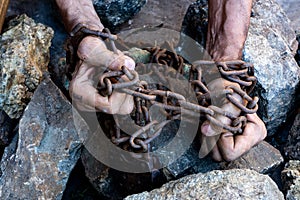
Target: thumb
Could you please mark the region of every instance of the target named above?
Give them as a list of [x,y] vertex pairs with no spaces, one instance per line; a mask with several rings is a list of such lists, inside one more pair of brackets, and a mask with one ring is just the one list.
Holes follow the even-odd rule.
[[122,66],[124,66],[128,68],[130,70],[134,70],[135,68],[135,63],[133,59],[127,56],[126,56],[121,52],[120,51],[119,55],[115,54],[112,55],[113,58],[111,63],[110,63],[105,67],[109,67],[112,70],[121,70]]

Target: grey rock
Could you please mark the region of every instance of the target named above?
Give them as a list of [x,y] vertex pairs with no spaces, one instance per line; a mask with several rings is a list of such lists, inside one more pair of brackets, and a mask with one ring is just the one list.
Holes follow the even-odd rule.
[[[187,9],[190,4],[194,2],[194,0],[154,0],[148,2],[142,8],[139,13],[126,23],[122,25],[122,29],[126,30],[144,27],[157,27],[157,26],[169,29],[175,30],[176,32],[180,31],[182,21]],[[143,38],[140,39],[143,41]]]
[[34,91],[37,87],[42,79],[42,73],[47,70],[47,66],[49,62],[49,49],[53,33],[52,29],[41,24],[36,23],[25,15],[22,15],[10,21],[8,30],[0,37],[0,108],[6,112],[10,118],[18,118],[22,116],[23,111],[30,100]]
[[208,19],[208,1],[206,0],[199,0],[190,5],[187,11],[182,24],[181,32],[197,41],[201,46],[205,47],[206,39],[207,35]]
[[273,135],[281,124],[285,122],[288,113],[291,109],[294,100],[296,87],[299,82],[300,76],[300,69],[295,60],[292,52],[297,48],[294,42],[296,38],[294,32],[290,27],[288,23],[288,19],[280,8],[275,2],[269,0],[267,1],[256,1],[253,8],[254,17],[251,18],[251,24],[244,50],[244,59],[254,64],[255,68],[255,73],[258,78],[258,85],[256,91],[260,98],[259,104],[260,108],[259,112],[268,129],[268,135]]
[[286,145],[284,148],[285,156],[286,156],[290,159],[295,159],[300,160],[300,112],[296,117],[293,125],[289,133],[289,134]]
[[169,182],[158,189],[149,192],[145,192],[126,197],[126,200],[139,200],[154,199],[158,200],[162,199],[166,200],[171,199],[238,199],[277,199],[284,199],[283,194],[278,189],[276,185],[268,176],[260,174],[252,170],[243,170],[235,169],[237,170],[214,171],[204,174],[198,174],[187,176],[178,180]]
[[247,153],[241,157],[234,161],[227,163],[222,163],[222,169],[251,169],[263,174],[270,174],[274,171],[282,164],[284,160],[279,151],[275,148],[266,142],[264,141],[254,147]]
[[[276,0],[268,0],[264,1],[260,0],[255,0],[252,8],[251,19],[251,23],[249,32],[258,36],[260,35],[259,32],[262,31],[261,33],[268,39],[271,47],[276,46],[278,50],[283,50],[282,45],[275,40],[271,41],[270,39],[274,39],[268,37],[271,31],[275,32],[284,40],[286,45],[288,46],[291,51],[295,53],[297,49],[297,44],[295,32],[291,26],[289,18],[287,16]],[[271,45],[273,41],[275,44]]]
[[[298,48],[296,40],[296,36],[294,30],[290,27],[289,20],[279,5],[275,1],[271,0],[261,1],[263,0],[256,0],[253,5],[251,17],[251,23],[244,49],[244,54],[243,59],[254,64],[255,68],[255,74],[259,80],[255,92],[260,97],[258,114],[259,113],[262,119],[266,124],[268,131],[268,135],[273,135],[277,131],[279,126],[285,122],[287,115],[291,108],[295,99],[295,91],[300,78],[300,70],[293,56]],[[200,44],[204,46],[205,42],[207,27],[207,1],[201,0],[192,5],[189,10],[191,14],[187,13],[183,26],[182,31],[191,37],[198,36],[196,39]],[[199,13],[200,17],[193,17]],[[197,19],[199,23],[195,22]]]
[[50,79],[46,78],[38,87],[31,101],[25,111],[19,125],[19,133],[17,143],[12,142],[10,146],[6,150],[1,165],[2,175],[0,179],[0,199],[61,199],[64,190],[70,173],[80,156],[83,139],[79,136],[78,132],[84,134],[88,129],[83,120],[77,117],[77,125],[75,128],[73,118],[77,112],[72,112],[72,106]]
[[104,0],[106,1],[93,0],[93,5],[103,24],[111,29],[115,29],[118,26],[132,18],[137,12],[139,12],[142,7],[146,2],[146,0]]
[[288,17],[290,19],[292,28],[298,33],[300,33],[300,12],[299,14],[300,6],[300,1],[296,0],[277,0],[278,3],[282,8]]
[[300,198],[300,161],[298,160],[290,160],[286,165],[284,169],[281,174],[282,179],[284,186],[284,190],[286,193],[286,199],[291,200],[299,200]]
[[170,164],[164,168],[164,173],[168,180],[172,180],[180,178],[187,175],[198,173],[205,173],[210,171],[217,170],[221,169],[220,163],[213,161],[211,157],[207,156],[203,158],[199,158],[199,149],[196,145],[192,145],[185,153],[174,162]]
[[115,170],[103,164],[94,157],[89,151],[84,148],[81,158],[85,171],[86,176],[89,180],[92,185],[99,193],[102,196],[106,199],[122,199],[127,196],[131,194],[138,193],[144,191],[153,189],[161,185],[166,182],[163,176],[163,172],[157,171],[154,173],[128,173]]

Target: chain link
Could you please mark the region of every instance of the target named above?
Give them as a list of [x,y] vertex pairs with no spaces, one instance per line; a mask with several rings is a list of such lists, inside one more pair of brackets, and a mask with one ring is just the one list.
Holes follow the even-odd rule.
[[[137,63],[136,70],[129,70],[124,66],[121,71],[110,71],[106,72],[100,76],[97,89],[102,96],[110,96],[114,90],[125,93],[134,97],[135,107],[135,123],[140,126],[140,129],[130,135],[125,133],[120,134],[120,130],[116,131],[116,135],[112,137],[112,142],[118,145],[126,143],[135,150],[140,150],[144,152],[149,151],[150,143],[159,136],[163,127],[171,121],[177,119],[189,121],[190,120],[180,116],[184,114],[191,116],[205,116],[212,124],[235,134],[241,134],[247,122],[245,114],[250,113],[255,113],[258,108],[258,97],[253,98],[248,95],[253,89],[256,83],[256,78],[254,74],[252,65],[240,60],[222,62],[206,61],[202,60],[194,62],[189,68],[188,72],[184,72],[183,68],[185,63],[183,58],[175,53],[158,47],[154,47],[145,49],[151,53],[150,64]],[[222,91],[214,92],[209,90],[206,83],[203,80],[202,74],[203,66],[211,66],[216,66],[223,79],[240,84],[240,88],[233,85],[228,86]],[[196,95],[198,102],[189,102],[183,95],[168,90],[163,85],[169,83],[169,77],[179,78],[179,75],[188,76],[189,81]],[[241,116],[236,116],[231,113],[211,104],[211,97],[219,96],[223,95],[232,103],[242,111]],[[147,73],[154,73],[160,80],[162,84],[150,87],[146,80],[140,80],[138,72]],[[157,106],[162,114],[166,116],[166,120],[159,122],[157,120],[151,121],[148,109],[152,106]],[[229,125],[225,124],[216,118],[217,114],[230,118],[233,122]],[[233,94],[239,95],[242,99],[243,104],[238,101]],[[174,68],[177,71],[170,70],[170,67]]]

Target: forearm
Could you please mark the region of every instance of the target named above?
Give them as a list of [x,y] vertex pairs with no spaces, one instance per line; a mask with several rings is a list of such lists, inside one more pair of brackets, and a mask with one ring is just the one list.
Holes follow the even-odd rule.
[[91,29],[102,31],[104,27],[103,26],[93,6],[92,1],[93,0],[56,0],[56,2],[60,10],[60,12],[64,22],[66,30],[70,33],[75,26],[80,23],[85,24]]
[[214,60],[228,60],[241,59],[242,55],[242,52],[247,35],[250,22],[250,17],[252,4],[252,0],[209,0],[209,19],[207,39],[206,48],[208,52]]

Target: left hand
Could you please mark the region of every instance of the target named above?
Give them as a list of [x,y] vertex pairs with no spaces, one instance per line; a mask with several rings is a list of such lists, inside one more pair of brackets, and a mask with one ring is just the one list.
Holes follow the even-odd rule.
[[133,70],[135,66],[135,62],[130,58],[121,52],[115,53],[107,49],[103,41],[99,38],[88,36],[81,41],[77,53],[80,60],[77,64],[76,69],[73,75],[69,90],[73,103],[79,110],[91,112],[98,111],[110,114],[129,114],[133,109],[134,104],[132,96],[126,94],[113,91],[112,96],[104,97],[100,95],[96,88],[96,84],[99,80],[99,76],[102,75],[105,69],[116,70],[120,70],[122,66],[126,66],[128,69]]

